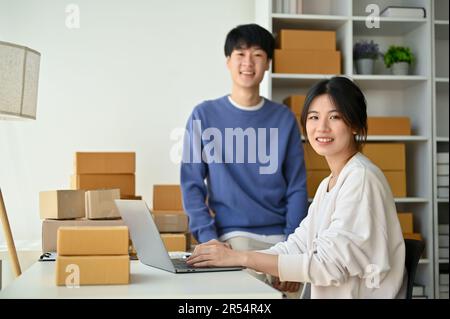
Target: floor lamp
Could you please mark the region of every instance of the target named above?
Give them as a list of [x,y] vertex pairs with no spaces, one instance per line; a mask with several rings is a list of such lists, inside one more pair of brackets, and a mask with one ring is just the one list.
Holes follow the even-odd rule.
[[[40,59],[40,53],[27,47],[10,43],[0,41],[0,120],[30,119],[36,120],[37,96]],[[16,277],[21,274],[21,270],[10,226],[2,193],[0,188],[0,222],[2,226],[13,271]]]

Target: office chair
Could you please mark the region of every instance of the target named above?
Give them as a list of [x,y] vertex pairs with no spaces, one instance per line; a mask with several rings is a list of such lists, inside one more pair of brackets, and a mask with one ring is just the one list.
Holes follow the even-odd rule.
[[415,275],[420,258],[424,250],[425,246],[424,241],[415,240],[409,239],[405,239],[405,265],[408,275],[407,290],[407,294],[406,299],[412,299],[412,294],[415,276]]

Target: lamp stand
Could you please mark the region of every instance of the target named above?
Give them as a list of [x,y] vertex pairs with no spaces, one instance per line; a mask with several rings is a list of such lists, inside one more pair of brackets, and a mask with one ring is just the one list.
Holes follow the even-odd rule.
[[15,276],[17,277],[21,275],[21,271],[19,261],[17,255],[17,253],[13,239],[11,230],[8,219],[2,193],[0,188],[0,221],[3,227],[3,232],[6,239],[7,246],[11,262]]

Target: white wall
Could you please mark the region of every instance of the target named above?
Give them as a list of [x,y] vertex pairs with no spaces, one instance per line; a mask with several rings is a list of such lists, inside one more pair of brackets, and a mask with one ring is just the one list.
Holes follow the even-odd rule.
[[[230,82],[223,53],[225,34],[235,25],[254,22],[254,0],[135,0],[131,1],[81,0],[66,1],[54,0],[0,0],[0,40],[26,45],[42,53],[37,121],[23,122],[0,122],[0,182],[16,244],[28,246],[32,240],[38,248],[41,234],[38,204],[38,192],[44,190],[69,188],[70,176],[73,172],[73,155],[75,151],[135,151],[137,155],[136,190],[151,205],[153,183],[179,183],[179,166],[170,161],[169,153],[174,141],[170,141],[170,132],[177,127],[183,127],[193,107],[203,100],[222,96],[230,91]],[[80,29],[68,29],[65,24],[66,17],[65,8],[70,2],[80,6]],[[0,231],[0,245],[4,244],[3,235]]]

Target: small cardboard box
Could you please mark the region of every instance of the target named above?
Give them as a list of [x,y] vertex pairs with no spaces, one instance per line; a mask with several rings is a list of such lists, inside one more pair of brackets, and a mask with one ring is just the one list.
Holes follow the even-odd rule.
[[327,162],[324,156],[322,156],[315,152],[310,143],[305,143],[303,144],[304,150],[304,155],[305,165],[307,170],[325,170],[329,172],[330,172],[330,170]]
[[334,31],[311,30],[289,29],[281,29],[277,38],[280,49],[306,50],[329,51],[336,51],[336,32]]
[[130,280],[130,260],[128,255],[123,255],[121,256],[57,256],[56,261],[56,284],[60,286],[95,285],[105,285],[128,284]]
[[399,171],[406,170],[406,158],[405,143],[366,143],[361,152],[366,156],[377,166],[384,171]]
[[310,74],[341,74],[341,55],[339,51],[311,51],[289,50],[282,50],[276,49],[274,56],[274,72],[277,73]]
[[186,234],[181,234],[165,233],[160,235],[163,241],[166,248],[168,252],[175,251],[186,251],[187,249],[187,245]]
[[89,219],[115,219],[121,217],[119,212],[115,204],[114,199],[120,199],[120,189],[110,189],[108,190],[96,190],[86,191],[85,197],[86,201],[86,217]]
[[422,240],[422,237],[420,233],[403,233],[403,235],[404,239],[421,240]]
[[301,115],[306,97],[305,95],[293,95],[283,100],[283,103],[288,106],[295,115],[297,117],[301,117]]
[[383,171],[384,174],[391,188],[394,197],[406,197],[407,195],[406,182],[406,172],[404,171]]
[[313,198],[322,180],[330,175],[330,170],[307,170],[307,187],[308,197]]
[[43,191],[39,193],[40,219],[72,219],[85,217],[85,190],[55,190],[53,191]]
[[411,123],[409,117],[368,117],[367,121],[368,127],[368,135],[411,135]]
[[184,214],[175,213],[154,213],[153,216],[156,225],[160,233],[184,233],[188,232],[188,216]]
[[76,152],[74,159],[74,174],[80,175],[81,174],[135,174],[135,152]]
[[72,189],[96,190],[97,189],[110,189],[119,188],[121,196],[124,195],[131,196],[135,195],[135,174],[82,174],[80,175],[71,175],[71,185]]
[[86,226],[94,226],[98,227],[113,226],[125,226],[124,222],[120,219],[116,220],[90,220],[86,219],[64,220],[54,220],[48,219],[42,221],[42,252],[56,252],[57,248],[57,233],[59,228],[65,226],[75,226],[79,227]]
[[407,212],[399,212],[397,215],[399,219],[400,224],[402,231],[402,233],[413,233],[413,213]]
[[97,227],[93,226],[79,227],[73,226],[71,227],[61,227],[58,229],[57,240],[57,252],[59,256],[108,255],[124,255],[128,254],[129,248],[129,236],[128,227],[124,226],[103,226]]
[[158,210],[183,211],[182,198],[181,188],[180,185],[153,185],[153,210]]

